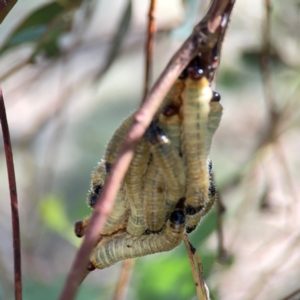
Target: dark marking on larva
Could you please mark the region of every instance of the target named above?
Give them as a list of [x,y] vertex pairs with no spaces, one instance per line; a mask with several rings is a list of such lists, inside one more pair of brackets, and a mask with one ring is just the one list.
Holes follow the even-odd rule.
[[108,174],[110,171],[112,167],[112,164],[111,163],[105,162],[106,173]]
[[157,190],[158,193],[163,193],[164,191],[162,187],[158,187]]
[[194,207],[190,206],[186,206],[185,210],[186,212],[186,214],[190,215],[194,215],[199,211]]
[[202,210],[205,207],[202,205],[198,207],[188,206],[186,206],[185,210],[186,214],[190,215],[194,215]]
[[213,181],[210,181],[209,191],[209,195],[212,197],[215,196],[216,192],[216,190],[215,185]]
[[179,113],[179,109],[181,108],[175,105],[169,104],[171,105],[166,105],[163,110],[163,112],[164,116],[169,117],[173,116]]
[[212,171],[212,167],[213,167],[211,159],[210,161],[209,159],[208,166],[209,175],[211,175]]
[[145,135],[147,139],[148,139],[150,143],[154,144],[159,143],[163,143],[167,140],[168,140],[164,133],[164,132],[157,124],[152,121],[150,125],[147,130]]
[[186,79],[188,76],[188,72],[186,67],[181,73],[178,78],[182,80]]
[[176,208],[177,209],[183,210],[184,208],[184,204],[186,199],[187,198],[183,197],[179,199],[177,203]]
[[187,227],[186,230],[187,235],[188,234],[192,232],[196,229],[197,226],[192,226],[194,227]]
[[97,185],[93,187],[93,191],[90,197],[89,201],[89,205],[92,207],[94,207],[96,203],[98,197],[102,189],[102,185]]
[[170,217],[170,221],[174,224],[183,224],[185,221],[185,217],[183,211],[179,210],[174,210],[176,211],[173,211]]

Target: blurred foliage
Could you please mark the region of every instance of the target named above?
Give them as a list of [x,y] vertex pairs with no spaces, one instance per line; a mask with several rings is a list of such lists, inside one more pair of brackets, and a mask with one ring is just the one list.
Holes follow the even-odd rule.
[[74,236],[73,226],[69,226],[73,223],[69,220],[68,221],[68,216],[65,210],[64,200],[56,195],[50,195],[41,199],[39,204],[39,208],[40,216],[44,224],[50,229],[68,241],[75,246],[79,246],[80,240]]
[[[44,282],[37,279],[35,280],[29,280],[25,278],[24,283],[24,295],[23,300],[40,300],[42,296],[43,300],[49,300],[58,299],[59,296],[62,289],[65,278],[61,277],[50,281]],[[96,285],[89,284],[85,284],[80,288],[78,293],[76,297],[77,300],[82,300],[91,299],[104,300],[109,298],[110,294],[109,290],[104,288],[100,290]]]
[[[21,46],[24,44],[31,43],[34,45],[32,53],[29,59],[32,63],[38,54],[43,54],[48,57],[52,57],[56,56],[60,53],[60,49],[58,43],[63,34],[71,29],[73,16],[74,15],[73,6],[68,5],[65,3],[60,4],[55,1],[46,4],[37,9],[29,15],[14,29],[0,48],[0,55],[6,51],[14,47]],[[76,7],[81,4],[82,1],[75,1]]]

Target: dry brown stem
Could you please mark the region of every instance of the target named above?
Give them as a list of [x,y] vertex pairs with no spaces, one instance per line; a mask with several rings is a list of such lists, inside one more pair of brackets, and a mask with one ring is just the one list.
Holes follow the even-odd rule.
[[196,253],[196,249],[192,246],[190,242],[187,234],[185,234],[184,237],[184,241],[187,251],[190,264],[196,289],[198,300],[208,300],[208,299],[205,287],[203,276],[202,264],[200,264],[200,268],[197,269],[195,264],[194,255]]
[[146,51],[146,58],[145,63],[146,61],[145,72],[145,80],[144,93],[143,100],[145,99],[149,91],[150,87],[152,74],[153,54],[155,43],[155,35],[157,31],[157,26],[155,21],[156,5],[156,0],[151,0],[149,9],[148,18],[148,30],[147,34]]
[[132,272],[132,269],[134,265],[135,261],[134,259],[128,259],[124,261],[123,261],[121,270],[117,285],[115,291],[114,295],[112,299],[113,300],[120,300],[124,299],[127,287],[129,283]]
[[15,295],[15,300],[22,300],[22,282],[21,259],[21,255],[20,232],[19,217],[18,208],[17,189],[15,175],[14,167],[12,150],[10,138],[9,128],[8,126],[5,107],[4,100],[1,87],[0,89],[0,114],[4,145],[7,166],[7,170],[9,185],[11,203],[12,221],[13,242],[14,262],[14,273]]
[[[156,0],[151,0],[149,8],[148,17],[147,39],[145,47],[146,52],[145,65],[145,72],[144,91],[144,95],[141,104],[149,92],[151,82],[153,59],[153,54],[155,43],[155,36],[157,29],[155,20],[156,4]],[[119,278],[113,298],[113,300],[118,300],[123,299],[125,294],[127,285],[129,284],[129,280],[132,272],[131,272],[134,265],[135,259],[126,259],[122,264]]]

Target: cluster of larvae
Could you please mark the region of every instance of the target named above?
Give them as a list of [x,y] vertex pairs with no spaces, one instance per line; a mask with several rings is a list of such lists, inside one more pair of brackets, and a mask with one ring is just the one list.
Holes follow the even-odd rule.
[[[90,258],[91,265],[95,268],[102,269],[110,266],[124,259],[133,258],[170,250],[179,245],[183,239],[183,234],[192,232],[197,226],[202,217],[210,210],[215,201],[216,195],[216,189],[212,177],[212,165],[209,155],[213,136],[219,125],[222,113],[222,107],[219,102],[221,96],[212,90],[206,77],[201,70],[191,70],[187,69],[186,73],[174,83],[153,120],[137,147],[132,161],[114,203],[113,210],[108,218],[102,231],[99,235],[99,242],[92,252]],[[88,204],[93,208],[119,151],[120,146],[134,119],[134,113],[121,124],[112,137],[108,145],[103,159],[98,165],[92,174],[91,189],[88,195]],[[75,232],[78,237],[83,236],[89,221],[89,217],[75,224]]]

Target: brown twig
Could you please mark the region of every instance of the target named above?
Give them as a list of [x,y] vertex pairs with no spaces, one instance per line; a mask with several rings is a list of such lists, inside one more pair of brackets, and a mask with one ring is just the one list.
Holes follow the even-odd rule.
[[190,242],[187,234],[185,234],[183,239],[186,247],[192,272],[197,294],[198,300],[208,300],[208,299],[203,278],[203,271],[202,264],[200,264],[200,268],[196,269],[196,267],[194,259],[194,254],[196,253],[196,249],[192,246]]
[[5,107],[4,100],[1,87],[0,90],[0,114],[4,145],[7,167],[10,195],[11,200],[12,222],[13,241],[14,261],[14,272],[15,294],[15,300],[22,300],[22,284],[21,261],[21,253],[20,234],[20,230],[18,209],[17,190],[15,176],[13,158],[12,149],[10,139],[9,127],[8,126]]
[[[155,36],[157,29],[155,18],[156,4],[156,0],[151,0],[148,15],[148,20],[147,39],[145,47],[146,50],[145,69],[144,93],[141,104],[148,94],[151,82],[152,72],[153,56]],[[123,299],[126,288],[129,283],[131,272],[134,265],[134,259],[126,259],[122,264],[119,279],[116,288],[115,293],[112,299],[117,300]]]
[[151,0],[148,15],[148,29],[147,33],[146,52],[146,58],[145,63],[146,61],[145,72],[145,80],[144,93],[143,100],[145,99],[149,91],[151,83],[152,72],[153,56],[154,46],[155,40],[155,36],[157,29],[156,23],[155,20],[156,4],[156,0]]
[[278,123],[278,118],[279,118],[278,114],[274,95],[272,87],[270,71],[271,59],[271,12],[272,8],[271,4],[271,0],[264,0],[265,6],[265,18],[263,34],[262,41],[262,47],[260,59],[260,63],[262,75],[264,86],[265,99],[269,114],[270,120],[270,126],[273,127]]
[[[96,244],[96,241],[112,209],[114,200],[117,194],[125,174],[134,154],[134,150],[139,140],[144,134],[167,92],[183,70],[187,65],[199,52],[207,54],[216,46],[220,33],[217,29],[222,29],[228,25],[221,22],[230,15],[235,1],[233,0],[214,0],[207,13],[205,22],[201,21],[194,29],[190,36],[175,54],[155,84],[138,111],[135,115],[133,123],[121,147],[115,163],[112,168],[100,196],[97,200],[91,220],[86,232],[83,242],[77,253],[71,269],[62,292],[60,296],[60,300],[70,300],[74,299],[78,287],[79,279],[84,269],[88,262],[88,257],[91,251]],[[215,57],[207,56],[206,65],[212,65]],[[218,11],[218,5],[225,9],[221,10],[220,16],[212,13]],[[215,26],[218,22],[219,26]]]
[[17,2],[17,0],[0,0],[0,24],[1,24],[10,11]]
[[124,261],[123,262],[120,274],[118,281],[113,298],[111,299],[114,300],[119,300],[124,299],[124,294],[125,296],[126,289],[129,283],[132,272],[131,273],[135,260],[133,259],[128,259]]
[[[196,251],[194,253],[194,259],[196,260],[200,276],[200,281],[202,288],[203,291],[205,291],[205,294],[208,299],[209,300],[210,300],[209,293],[209,291],[206,285],[205,286],[204,278],[203,265],[201,260],[200,257]],[[196,250],[191,244],[189,245]]]

